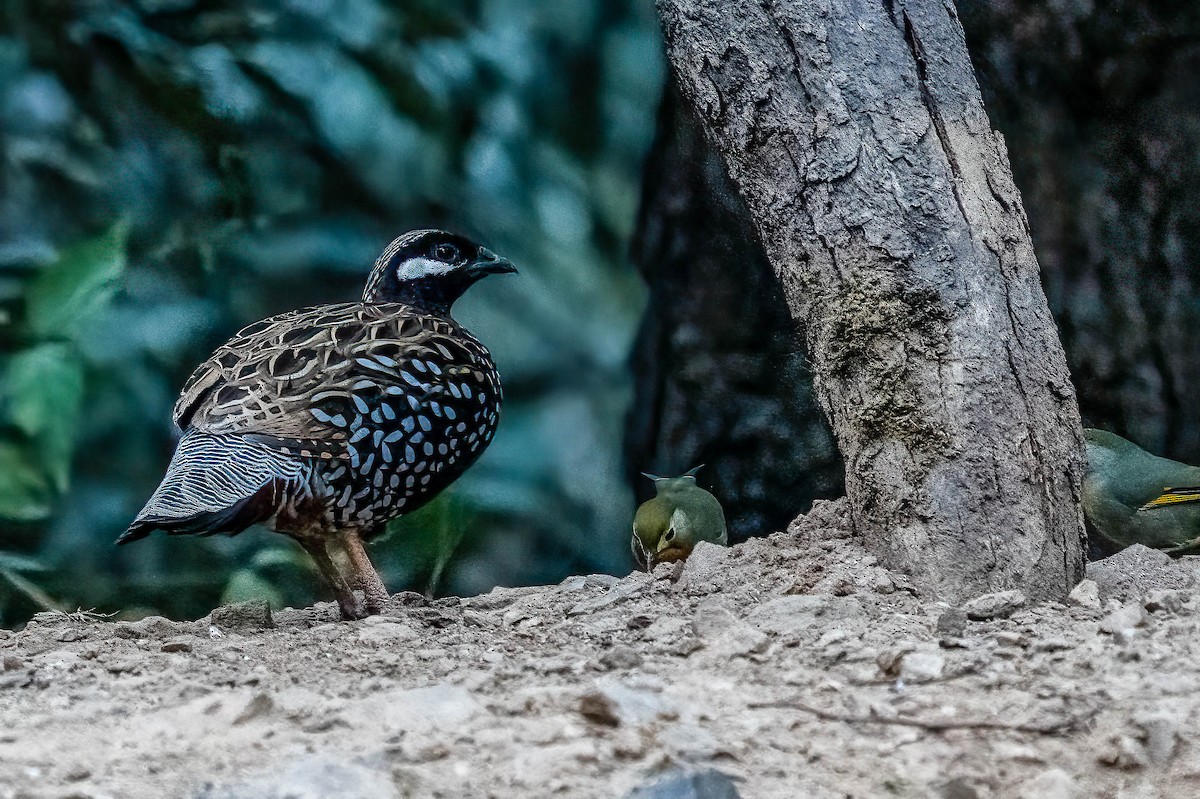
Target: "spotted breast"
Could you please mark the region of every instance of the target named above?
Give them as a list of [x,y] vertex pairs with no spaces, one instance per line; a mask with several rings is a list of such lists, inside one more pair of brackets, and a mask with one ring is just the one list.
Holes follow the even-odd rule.
[[421,506],[453,481],[476,460],[495,433],[502,396],[498,372],[485,346],[451,319],[401,303],[353,304],[308,308],[265,320],[243,329],[192,374],[173,414],[179,427],[219,435],[237,434],[276,450],[309,460],[306,484],[283,497],[270,526],[279,531],[301,533],[359,528],[366,538],[376,534],[388,520]]

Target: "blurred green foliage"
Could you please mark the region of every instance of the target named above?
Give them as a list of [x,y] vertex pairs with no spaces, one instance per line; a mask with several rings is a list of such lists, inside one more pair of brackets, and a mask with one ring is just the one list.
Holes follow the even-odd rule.
[[456,315],[491,347],[504,377],[507,403],[498,437],[481,461],[441,499],[400,522],[374,555],[391,587],[468,594],[496,585],[552,581],[571,572],[624,569],[631,502],[620,464],[621,417],[628,400],[627,350],[644,297],[625,255],[663,72],[657,23],[649,0],[484,0],[453,2],[356,0],[204,1],[9,0],[0,9],[0,121],[3,151],[0,203],[0,624],[11,626],[46,604],[196,617],[220,601],[265,595],[278,604],[306,604],[323,595],[309,566],[288,539],[256,530],[231,539],[155,538],[118,551],[112,543],[157,484],[174,444],[170,407],[189,370],[240,326],[288,308],[356,298],[377,251],[402,230],[437,225],[475,236],[517,262],[521,276],[480,285],[459,304]]

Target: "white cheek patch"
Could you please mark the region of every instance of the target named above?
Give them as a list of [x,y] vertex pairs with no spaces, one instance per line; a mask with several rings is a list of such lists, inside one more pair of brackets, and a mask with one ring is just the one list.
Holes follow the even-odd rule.
[[687,537],[690,526],[690,522],[687,516],[682,509],[676,508],[671,517],[670,524],[676,531],[677,537]]
[[414,280],[425,277],[446,274],[456,269],[456,265],[424,257],[409,258],[401,264],[397,271],[398,278],[402,281]]

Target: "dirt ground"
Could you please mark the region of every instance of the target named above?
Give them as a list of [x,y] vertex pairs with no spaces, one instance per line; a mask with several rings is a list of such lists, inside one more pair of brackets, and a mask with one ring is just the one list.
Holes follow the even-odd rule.
[[938,797],[942,799],[1200,796],[1200,605],[1192,596],[1200,563],[1135,547],[1094,565],[1067,605],[1027,607],[1020,595],[993,594],[956,609],[920,598],[902,578],[879,567],[846,537],[837,503],[822,503],[789,531],[728,549],[702,545],[685,567],[661,567],[652,575],[573,577],[556,586],[497,590],[486,595],[428,603],[416,595],[398,594],[386,616],[341,623],[332,604],[271,614],[254,605],[222,608],[198,622],[113,622],[79,615],[41,614],[20,632],[0,632],[0,798],[381,799],[395,797],[634,797],[664,799],[747,797]]

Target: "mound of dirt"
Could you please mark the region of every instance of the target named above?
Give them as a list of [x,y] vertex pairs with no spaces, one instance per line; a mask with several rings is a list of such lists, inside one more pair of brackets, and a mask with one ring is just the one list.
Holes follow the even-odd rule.
[[478,597],[432,601],[397,594],[386,614],[355,623],[338,622],[333,604],[276,612],[254,605],[220,608],[207,619],[183,623],[157,618],[115,623],[80,614],[41,614],[21,632],[0,631],[0,796],[235,799],[535,796],[636,797],[1064,797],[1190,796],[1200,794],[1200,752],[1194,687],[1200,659],[1200,609],[1192,595],[1198,566],[1137,547],[1094,565],[1068,605],[1030,606],[1014,591],[978,598],[957,609],[922,598],[903,577],[882,568],[848,538],[837,503],[822,503],[787,532],[727,549],[701,545],[687,564],[623,577],[575,576],[556,586],[496,590]]

